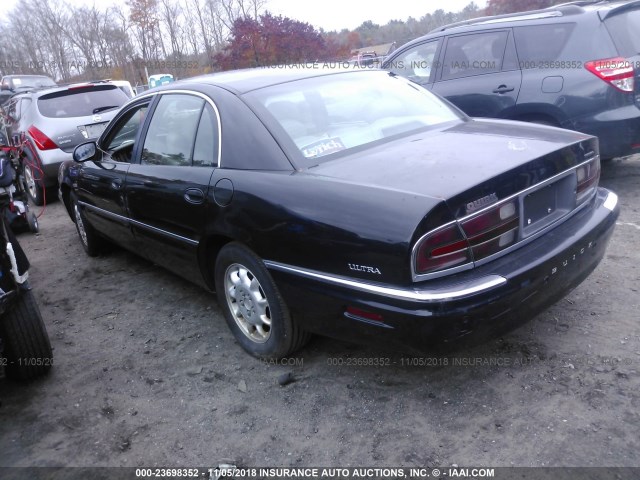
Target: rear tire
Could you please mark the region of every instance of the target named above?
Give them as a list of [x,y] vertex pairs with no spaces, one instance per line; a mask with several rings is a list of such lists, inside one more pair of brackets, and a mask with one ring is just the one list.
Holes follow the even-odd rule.
[[23,152],[25,157],[23,160],[23,174],[24,188],[27,193],[29,198],[35,205],[40,206],[44,205],[45,199],[45,191],[42,183],[43,179],[41,177],[38,181],[34,170],[34,166],[37,165],[37,159],[35,159],[29,148],[25,148]]
[[38,221],[36,215],[32,212],[26,212],[27,221],[30,231],[35,234],[39,233],[39,226]]
[[77,232],[84,250],[88,256],[94,257],[99,255],[104,250],[104,241],[94,229],[86,220],[84,213],[78,204],[77,198],[73,192],[70,197],[71,201],[71,209],[73,213]]
[[5,373],[7,377],[18,380],[29,380],[46,374],[50,369],[53,363],[52,351],[48,334],[39,309],[31,290],[26,290],[21,292],[15,303],[3,316],[0,320],[0,336],[3,340],[4,348],[3,356],[6,358]]
[[286,356],[301,348],[311,336],[299,327],[291,317],[288,309],[268,271],[258,256],[246,247],[238,243],[229,243],[219,252],[215,266],[215,281],[218,300],[228,325],[240,345],[253,356],[264,359],[278,359]]

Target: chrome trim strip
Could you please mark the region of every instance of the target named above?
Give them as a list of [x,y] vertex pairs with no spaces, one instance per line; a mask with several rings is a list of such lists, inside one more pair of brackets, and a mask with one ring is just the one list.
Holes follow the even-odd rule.
[[158,228],[126,217],[100,208],[82,201],[78,201],[78,204],[101,215],[112,218],[121,222],[127,224],[139,227],[183,242],[195,246],[199,246],[199,241],[187,238]]
[[503,285],[507,283],[506,278],[498,275],[489,275],[475,280],[445,288],[427,289],[416,290],[391,287],[358,281],[344,277],[292,266],[268,260],[262,261],[267,268],[308,278],[322,282],[349,288],[368,293],[390,297],[402,300],[408,300],[424,302],[434,302],[459,299],[481,293]]
[[611,211],[612,211],[616,208],[618,201],[618,195],[610,191],[608,195],[603,204],[603,207]]

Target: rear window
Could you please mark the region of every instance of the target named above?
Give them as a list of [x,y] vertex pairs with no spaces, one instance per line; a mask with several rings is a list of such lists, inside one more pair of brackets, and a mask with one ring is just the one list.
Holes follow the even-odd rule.
[[640,54],[640,10],[634,10],[615,15],[604,22],[618,50],[619,54],[628,57]]
[[460,119],[458,114],[434,95],[403,78],[380,72],[359,72],[325,76],[296,81],[257,90],[246,95],[266,118],[264,123],[268,125],[276,123],[293,142],[308,165],[316,165],[320,157],[326,157],[334,154],[424,129],[436,125]]
[[554,24],[519,27],[514,29],[515,34],[516,46],[519,59],[523,68],[526,68],[528,63],[535,65],[533,62],[541,62],[558,60],[561,53],[564,49],[568,40],[576,24],[571,24]]
[[101,87],[84,87],[71,89],[44,95],[38,99],[38,108],[41,114],[46,117],[57,118],[85,117],[118,108],[128,101],[128,97],[118,88],[114,86]]

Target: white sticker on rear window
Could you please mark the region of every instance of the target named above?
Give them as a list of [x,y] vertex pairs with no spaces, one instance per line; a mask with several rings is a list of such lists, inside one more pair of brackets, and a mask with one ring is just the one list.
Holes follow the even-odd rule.
[[315,142],[304,147],[301,150],[303,154],[306,158],[313,158],[322,156],[337,152],[346,149],[340,138],[335,137],[333,138],[325,139]]

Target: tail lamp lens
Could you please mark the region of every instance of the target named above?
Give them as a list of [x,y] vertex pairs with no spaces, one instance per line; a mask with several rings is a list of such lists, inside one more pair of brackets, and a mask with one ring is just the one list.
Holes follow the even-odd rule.
[[432,232],[423,237],[418,246],[416,260],[416,274],[430,273],[483,259],[513,245],[518,241],[519,219],[519,213],[518,200],[514,200],[494,206],[472,217],[460,222],[464,236],[456,224],[452,224]]
[[467,242],[459,228],[456,222],[454,223],[433,231],[424,236],[420,241],[417,249],[415,269],[417,274],[424,274],[455,267],[471,262],[470,252]]
[[579,205],[588,199],[597,187],[600,175],[600,167],[599,156],[589,162],[582,165],[576,169],[577,184],[576,193],[576,203]]
[[27,130],[29,134],[35,143],[39,150],[49,150],[58,148],[56,144],[45,134],[33,125]]
[[634,92],[634,68],[627,59],[620,57],[604,59],[586,62],[584,65],[586,69],[604,81],[609,83],[619,90],[625,92]]
[[468,239],[472,252],[474,260],[477,261],[494,254],[514,244],[518,239],[519,218],[518,211],[518,203],[516,199],[489,209],[472,218],[462,221],[461,225]]

